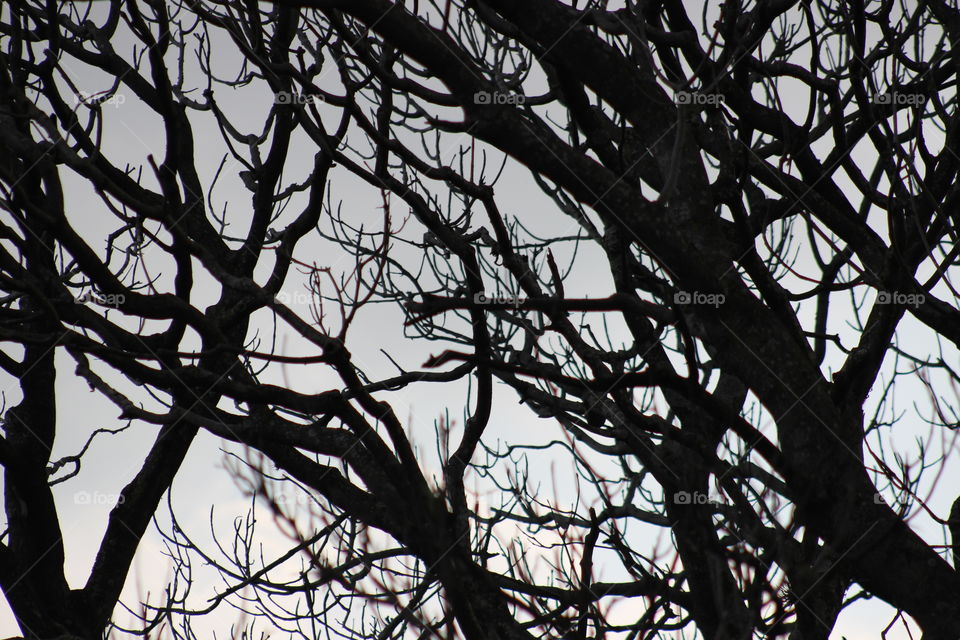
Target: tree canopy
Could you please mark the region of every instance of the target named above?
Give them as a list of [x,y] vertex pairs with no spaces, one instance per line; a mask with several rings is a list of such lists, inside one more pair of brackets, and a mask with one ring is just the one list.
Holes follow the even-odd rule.
[[[4,373],[1,454],[5,530],[0,537],[0,587],[24,638],[193,638],[204,620],[232,617],[231,637],[528,639],[535,638],[827,638],[847,609],[866,599],[887,605],[890,627],[931,640],[960,639],[960,499],[957,495],[960,298],[954,284],[960,252],[960,118],[957,101],[960,13],[954,0],[637,2],[305,0],[266,3],[220,0],[65,2],[30,0],[0,7],[0,365]],[[223,460],[186,461],[202,437],[221,440],[227,466],[253,511],[234,514],[231,536],[203,542],[182,518],[210,506],[170,498],[174,481],[199,463],[203,474],[223,474]],[[134,466],[129,478],[119,477],[86,579],[71,580],[68,518],[100,495],[89,490],[120,458]],[[144,576],[133,569],[151,530],[167,544]],[[108,402],[115,417],[103,425],[82,408]],[[134,579],[148,582],[135,602],[122,595]]]

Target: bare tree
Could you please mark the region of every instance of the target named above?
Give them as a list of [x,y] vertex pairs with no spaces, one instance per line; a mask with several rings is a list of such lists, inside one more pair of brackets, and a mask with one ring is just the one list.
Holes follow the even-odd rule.
[[[199,619],[238,608],[234,637],[462,638],[827,638],[845,607],[871,596],[893,607],[892,625],[920,626],[925,640],[960,638],[960,499],[955,496],[960,311],[953,281],[960,252],[960,121],[957,101],[960,13],[952,0],[857,2],[640,2],[304,0],[266,4],[230,0],[35,2],[0,7],[0,340],[0,367],[20,385],[6,397],[0,446],[7,528],[0,542],[0,585],[25,638],[92,638],[129,633],[192,639]],[[154,443],[118,496],[85,585],[67,582],[59,485],[82,488],[92,446],[132,427]],[[163,501],[200,432],[221,438],[252,510],[212,547],[180,524],[184,504]],[[56,440],[75,420],[61,402],[70,380],[79,380],[121,410],[117,423],[91,430],[79,453],[55,457]],[[117,604],[152,518],[160,523],[174,572],[161,597]],[[420,389],[449,399],[451,413],[437,420],[432,439],[401,414]],[[286,552],[269,556],[259,546],[269,536],[289,542]],[[354,355],[381,341],[384,355],[369,365]],[[196,579],[198,567],[216,568],[220,585]],[[323,390],[297,384],[308,374]]]

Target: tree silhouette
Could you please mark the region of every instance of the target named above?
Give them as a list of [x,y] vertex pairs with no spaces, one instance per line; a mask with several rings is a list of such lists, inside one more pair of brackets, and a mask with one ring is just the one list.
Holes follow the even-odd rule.
[[[960,16],[955,2],[641,2],[302,0],[291,2],[113,0],[101,3],[20,2],[0,8],[0,340],[0,363],[8,380],[0,444],[6,523],[0,545],[0,585],[25,638],[195,637],[197,621],[239,608],[233,637],[462,638],[827,638],[845,607],[871,596],[891,606],[894,625],[919,626],[925,640],[960,638],[960,499],[955,494],[960,311],[953,283],[960,247],[960,121],[957,110]],[[92,454],[128,427],[151,434],[152,446],[117,495],[85,584],[68,582],[61,484],[77,492],[101,461]],[[163,502],[200,433],[223,439],[232,474],[254,505],[225,541],[201,542],[178,518],[193,505]],[[135,554],[156,517],[174,576],[137,603],[120,600]],[[115,424],[89,430],[78,453],[56,456],[58,438],[86,427],[65,400],[69,381],[80,381],[121,412]],[[419,392],[444,399],[450,409],[427,435],[402,414]],[[261,551],[264,535],[287,544],[279,556]],[[206,585],[193,571],[214,567],[223,581]]]

